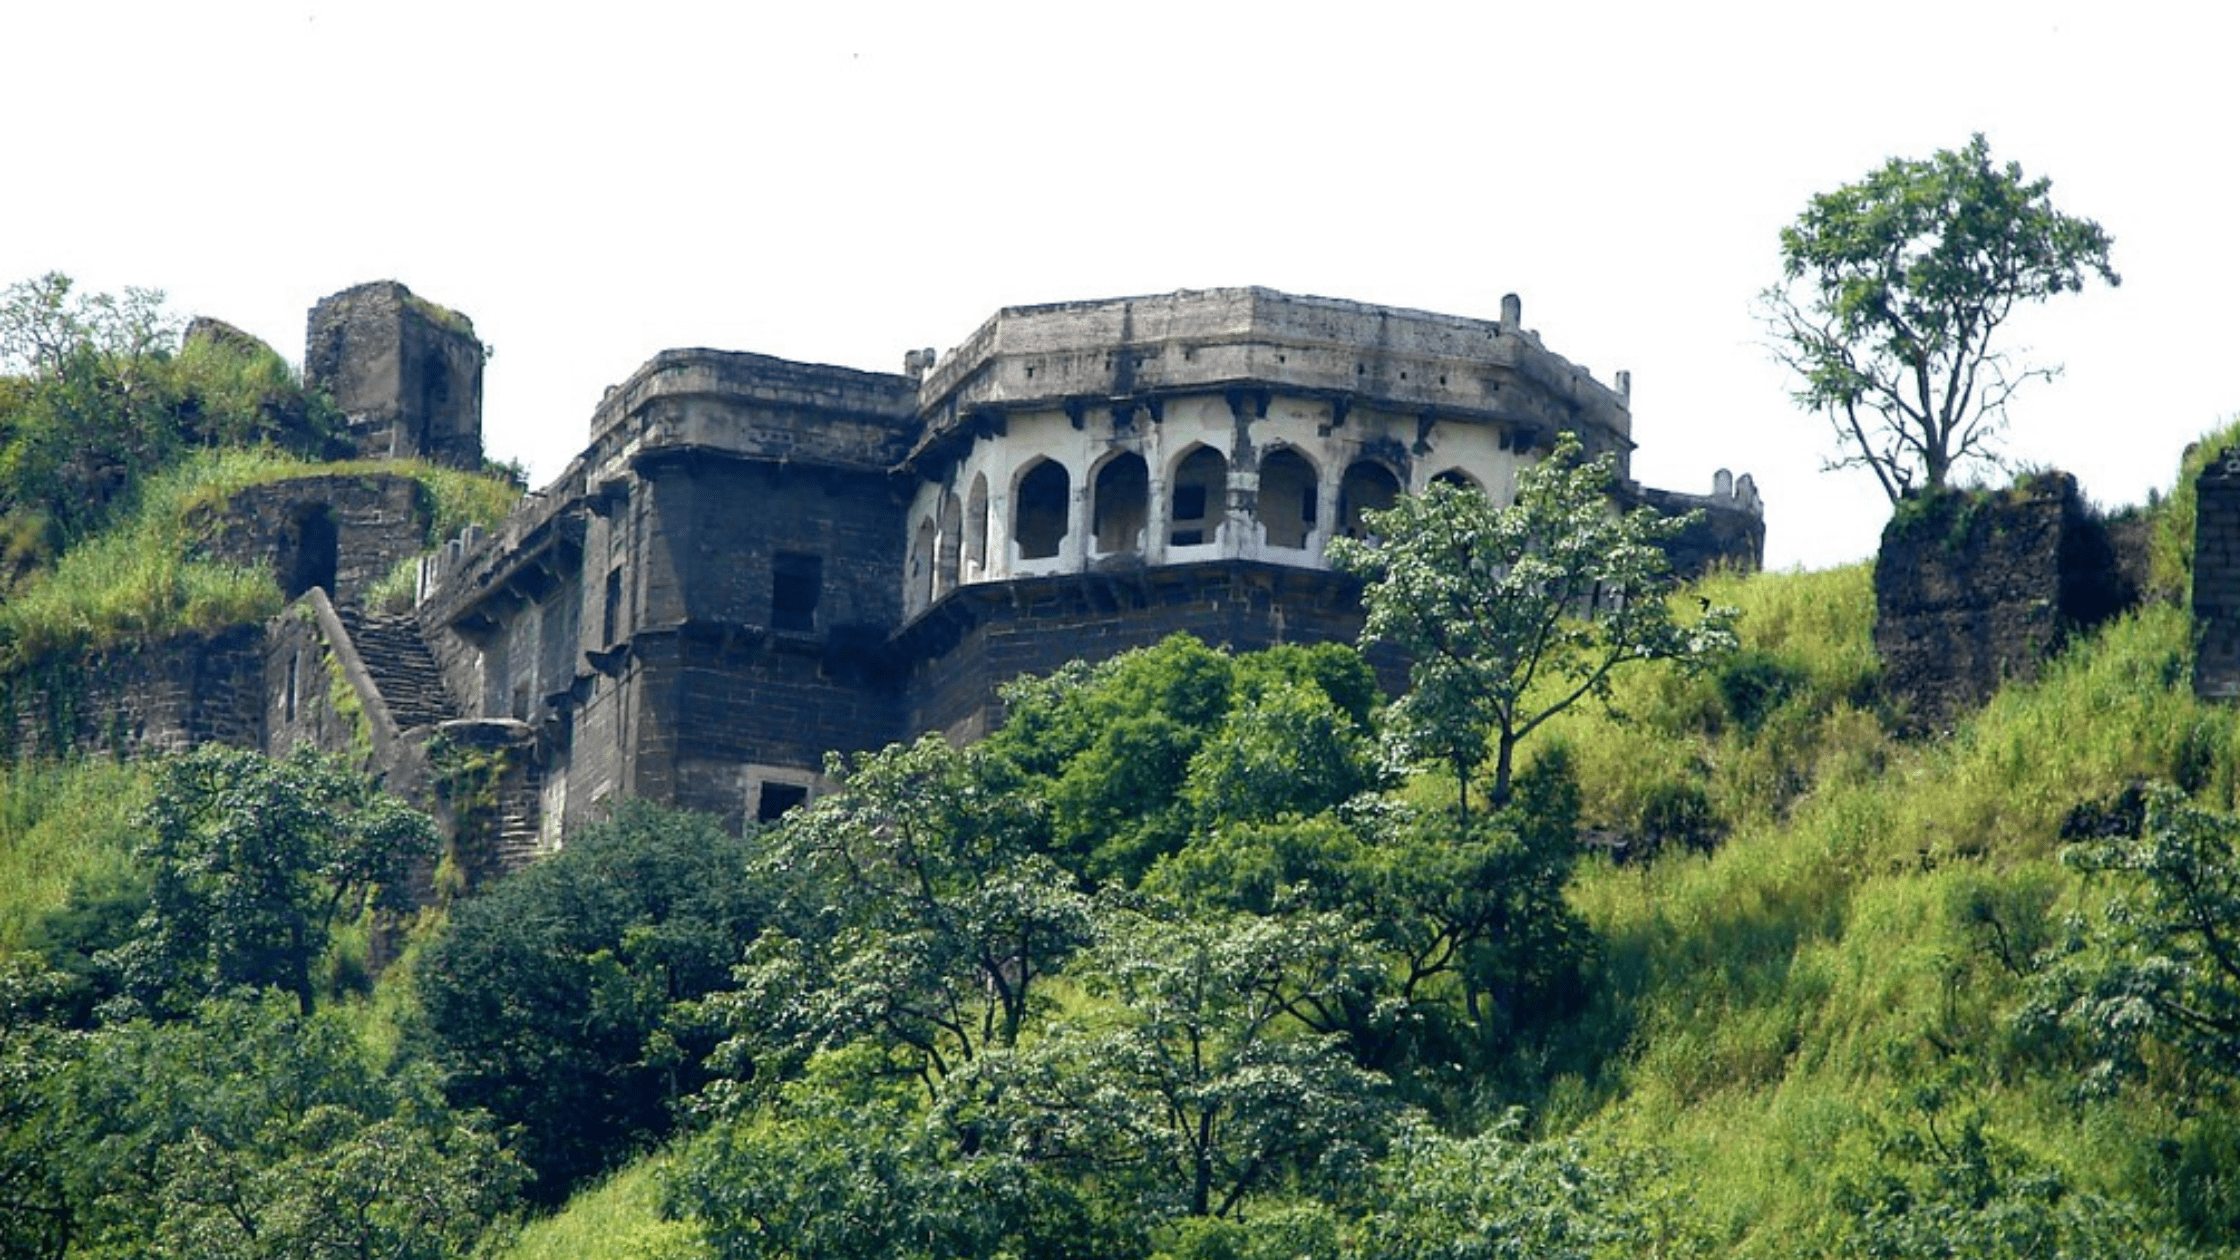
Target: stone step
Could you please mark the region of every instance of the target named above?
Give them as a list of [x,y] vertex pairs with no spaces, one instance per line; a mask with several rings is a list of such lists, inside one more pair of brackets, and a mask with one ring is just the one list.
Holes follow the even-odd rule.
[[345,626],[360,657],[401,730],[457,718],[456,707],[442,683],[440,669],[420,633],[417,621],[412,615],[390,616],[350,609],[344,616]]

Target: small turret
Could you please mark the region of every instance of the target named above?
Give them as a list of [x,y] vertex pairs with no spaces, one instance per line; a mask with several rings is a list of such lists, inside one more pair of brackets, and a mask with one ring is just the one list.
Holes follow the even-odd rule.
[[467,317],[416,296],[400,282],[382,281],[357,286],[320,301],[310,314],[305,362],[306,383],[327,391],[346,416],[348,436],[362,458],[420,458],[467,469],[479,469],[483,458],[480,412],[485,350]]

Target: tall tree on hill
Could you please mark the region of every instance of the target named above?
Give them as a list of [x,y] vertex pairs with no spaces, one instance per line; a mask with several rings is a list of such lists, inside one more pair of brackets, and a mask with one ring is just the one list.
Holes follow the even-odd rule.
[[2109,263],[2110,237],[2096,222],[2059,213],[2049,202],[2050,179],[2027,179],[2018,163],[1995,167],[1984,137],[1977,133],[1966,147],[1924,160],[1893,159],[1861,181],[1814,197],[1800,218],[1781,232],[1782,280],[1761,293],[1760,306],[1777,358],[1801,378],[1793,398],[1832,421],[1841,450],[1828,467],[1869,467],[1894,505],[1910,489],[1942,489],[1960,462],[1990,457],[2012,397],[2025,382],[2058,374],[2059,368],[2018,364],[1995,344],[1999,330],[2020,305],[2082,289],[2094,276],[2120,284]]

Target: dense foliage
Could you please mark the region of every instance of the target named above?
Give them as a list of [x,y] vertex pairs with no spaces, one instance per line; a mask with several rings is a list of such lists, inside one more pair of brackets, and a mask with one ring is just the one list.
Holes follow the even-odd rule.
[[1409,686],[1390,716],[1405,743],[1452,770],[1458,786],[1458,813],[1466,826],[1471,774],[1493,751],[1489,803],[1507,804],[1518,744],[1551,719],[1590,695],[1607,694],[1613,672],[1631,663],[1668,659],[1692,666],[1732,650],[1731,610],[1708,608],[1693,626],[1677,623],[1667,599],[1674,584],[1662,546],[1690,522],[1645,506],[1620,514],[1609,503],[1619,477],[1614,453],[1587,459],[1576,436],[1565,433],[1545,459],[1517,471],[1514,502],[1502,507],[1477,489],[1437,483],[1368,518],[1381,543],[1335,538],[1329,547],[1332,564],[1366,578],[1364,641],[1390,643],[1409,654]]
[[571,840],[563,852],[453,907],[446,928],[426,945],[414,969],[427,1057],[442,1071],[454,1104],[486,1111],[518,1133],[517,1152],[536,1179],[531,1189],[540,1199],[557,1202],[575,1185],[669,1131],[677,1103],[706,1082],[705,1061],[717,1037],[694,1011],[697,1000],[732,984],[732,974],[763,924],[766,896],[748,874],[749,846],[708,819],[633,806]]
[[77,295],[69,277],[53,273],[0,290],[0,529],[6,532],[6,575],[12,579],[98,532],[130,504],[140,482],[198,448],[270,445],[311,458],[326,456],[339,419],[325,400],[302,389],[277,354],[243,337],[209,337],[178,346],[178,326],[164,313],[161,292],[129,288],[122,294]]

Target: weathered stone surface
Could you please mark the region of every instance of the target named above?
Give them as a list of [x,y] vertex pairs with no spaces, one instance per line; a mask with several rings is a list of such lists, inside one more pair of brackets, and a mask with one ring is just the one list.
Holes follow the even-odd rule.
[[[1237,649],[1355,639],[1361,623],[1358,583],[1326,566],[1328,540],[1367,533],[1364,512],[1443,479],[1474,485],[1500,500],[1563,430],[1622,457],[1632,446],[1627,381],[1610,388],[1543,347],[1512,298],[1493,321],[1240,289],[1004,310],[946,358],[915,350],[903,376],[707,350],[664,351],[606,395],[581,456],[498,527],[448,540],[418,568],[417,651],[397,651],[350,605],[419,543],[424,515],[401,479],[329,478],[258,490],[233,501],[219,554],[270,565],[302,609],[277,622],[262,672],[267,747],[303,742],[354,753],[408,796],[446,810],[429,733],[506,762],[506,785],[454,823],[489,832],[482,855],[455,854],[467,875],[546,849],[622,795],[652,798],[745,822],[822,790],[825,754],[868,749],[930,729],[969,739],[997,722],[1000,683],[1188,632]],[[465,320],[383,282],[329,297],[311,315],[307,374],[337,398],[361,453],[478,461],[481,350]],[[1762,511],[1748,479],[1725,479],[1707,497],[1627,489],[1666,510],[1707,510],[1675,558],[1689,570],[1719,558],[1755,565],[1763,547]],[[1403,662],[1379,656],[1380,675],[1397,688]]]
[[2194,688],[2200,697],[2223,700],[2240,699],[2240,447],[2218,453],[2195,479],[2196,507],[2192,607],[2197,636]]
[[390,473],[298,478],[252,487],[232,497],[199,532],[213,539],[203,549],[208,556],[247,567],[267,567],[290,599],[317,585],[339,604],[358,604],[371,586],[426,548],[434,510],[418,480]]
[[188,346],[203,343],[225,346],[239,351],[278,358],[277,352],[262,340],[224,321],[206,316],[196,316],[188,323],[182,338],[182,344]]
[[1905,704],[1912,724],[1921,729],[1939,729],[1983,702],[2006,680],[2034,678],[2043,662],[2074,632],[2100,623],[2135,602],[2138,592],[2126,582],[2104,525],[2091,515],[2071,476],[2057,473],[2038,476],[2010,491],[1981,494],[1951,493],[1913,502],[1886,527],[1875,569],[1877,612],[1875,639],[1888,691]]
[[1762,568],[1765,533],[1763,510],[1751,478],[1747,474],[1736,480],[1722,472],[1710,495],[1697,495],[1637,487],[1634,498],[1671,517],[1697,511],[1701,517],[1664,546],[1674,572],[1685,578],[1698,577],[1721,564],[1751,572]]
[[372,458],[422,458],[463,468],[480,468],[483,456],[480,411],[485,351],[467,318],[416,296],[401,283],[384,281],[361,285],[323,299],[310,313],[305,361],[306,382],[328,391],[347,418],[349,435],[360,455]]
[[13,758],[54,757],[98,752],[127,757],[182,750],[208,741],[249,748],[260,746],[263,703],[263,628],[241,627],[212,636],[190,635],[124,646],[81,657],[57,655],[0,676],[0,734]]

